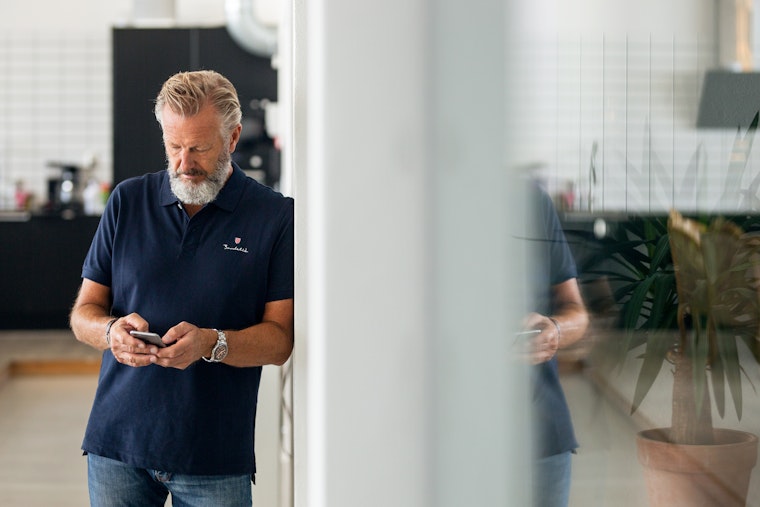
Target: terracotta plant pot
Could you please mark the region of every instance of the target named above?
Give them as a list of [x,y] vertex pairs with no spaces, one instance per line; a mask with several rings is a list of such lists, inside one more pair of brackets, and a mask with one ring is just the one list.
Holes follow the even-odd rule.
[[669,428],[641,431],[637,436],[637,447],[639,460],[644,467],[644,475],[651,507],[745,507],[751,472],[757,461],[758,437],[752,434],[734,430],[714,429],[715,445],[688,445],[672,444],[667,441]]

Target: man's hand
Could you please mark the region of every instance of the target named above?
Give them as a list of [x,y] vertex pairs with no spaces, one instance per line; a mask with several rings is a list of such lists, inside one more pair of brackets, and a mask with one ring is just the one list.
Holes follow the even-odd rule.
[[536,313],[532,313],[527,315],[523,323],[524,330],[535,330],[535,333],[520,334],[516,339],[516,345],[519,355],[529,363],[534,365],[549,361],[553,358],[559,347],[559,332],[556,325],[549,317]]
[[201,328],[186,322],[181,322],[170,329],[162,338],[168,346],[161,349],[156,348],[156,352],[149,358],[152,363],[165,367],[184,369],[209,354],[217,339],[217,334],[214,330]]
[[146,366],[155,362],[154,357],[158,350],[156,346],[147,344],[141,340],[133,337],[128,332],[134,330],[147,331],[149,327],[148,323],[138,313],[133,313],[120,318],[113,322],[110,329],[110,348],[113,355],[117,361],[123,364],[134,367],[139,367]]

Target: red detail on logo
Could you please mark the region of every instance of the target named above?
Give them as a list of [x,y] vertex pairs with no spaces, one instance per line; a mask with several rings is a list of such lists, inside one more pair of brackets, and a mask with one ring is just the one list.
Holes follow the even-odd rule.
[[234,242],[235,240],[235,244],[240,244],[241,240],[241,238],[239,237],[235,237]]

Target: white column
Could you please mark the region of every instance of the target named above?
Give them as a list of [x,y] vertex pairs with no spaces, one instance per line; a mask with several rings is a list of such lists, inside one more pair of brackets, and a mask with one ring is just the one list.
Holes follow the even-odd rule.
[[295,463],[295,505],[301,507],[384,506],[524,505],[524,448],[511,446],[510,434],[526,442],[521,420],[510,420],[510,413],[526,414],[526,409],[514,410],[522,378],[507,368],[507,335],[514,318],[510,263],[519,257],[509,253],[508,178],[505,168],[504,7],[500,1],[477,2],[402,0],[368,3],[345,0],[294,0],[294,194],[297,202],[296,343],[294,363]]

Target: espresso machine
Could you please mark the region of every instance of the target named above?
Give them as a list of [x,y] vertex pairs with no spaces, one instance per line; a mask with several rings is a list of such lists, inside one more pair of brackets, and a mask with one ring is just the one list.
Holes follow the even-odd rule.
[[57,162],[49,162],[47,166],[58,170],[55,176],[48,179],[47,192],[47,203],[45,206],[45,211],[52,214],[60,213],[69,216],[79,214],[82,210],[83,206],[81,181],[82,175],[82,167],[72,164]]

